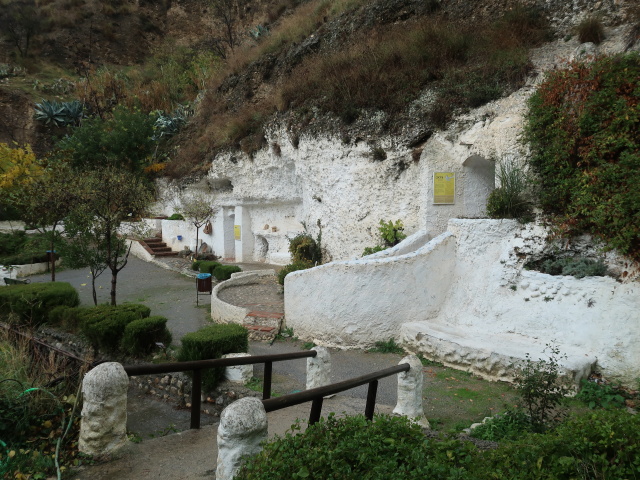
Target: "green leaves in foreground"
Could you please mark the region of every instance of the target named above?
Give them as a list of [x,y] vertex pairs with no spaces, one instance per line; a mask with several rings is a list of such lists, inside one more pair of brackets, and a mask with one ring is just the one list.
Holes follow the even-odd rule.
[[264,450],[250,459],[235,478],[239,480],[271,480],[277,478],[339,480],[355,479],[378,480],[397,480],[435,478],[442,480],[484,480],[488,479],[551,480],[567,480],[580,478],[631,479],[640,477],[640,417],[620,410],[603,410],[571,418],[547,434],[527,434],[514,441],[506,441],[494,450],[480,451],[470,443],[444,437],[437,439],[426,438],[419,427],[413,425],[405,418],[380,416],[370,423],[362,416],[337,419],[332,414],[301,433],[297,422],[291,432],[265,445]]

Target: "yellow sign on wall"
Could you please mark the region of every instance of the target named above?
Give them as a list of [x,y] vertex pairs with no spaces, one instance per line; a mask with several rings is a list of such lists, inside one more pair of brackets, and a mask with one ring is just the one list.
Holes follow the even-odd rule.
[[433,204],[455,204],[455,172],[435,172],[433,178]]
[[241,240],[241,226],[239,225],[234,225],[234,236],[235,240]]

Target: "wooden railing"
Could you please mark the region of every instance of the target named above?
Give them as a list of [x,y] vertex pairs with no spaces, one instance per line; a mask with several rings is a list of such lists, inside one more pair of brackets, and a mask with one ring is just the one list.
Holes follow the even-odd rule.
[[318,354],[315,350],[305,351],[281,354],[252,356],[215,359],[157,364],[134,365],[124,366],[125,372],[130,376],[153,374],[160,374],[192,371],[191,416],[190,429],[200,429],[200,419],[202,384],[202,370],[215,367],[223,367],[264,363],[263,390],[263,401],[270,399],[271,395],[272,375],[272,367],[274,362],[313,357]]

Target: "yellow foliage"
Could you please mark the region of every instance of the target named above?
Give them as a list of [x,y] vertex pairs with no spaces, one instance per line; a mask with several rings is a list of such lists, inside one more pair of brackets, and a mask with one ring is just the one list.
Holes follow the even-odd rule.
[[7,143],[0,143],[0,189],[6,189],[20,185],[28,184],[43,173],[44,169],[37,159],[30,146],[11,148]]

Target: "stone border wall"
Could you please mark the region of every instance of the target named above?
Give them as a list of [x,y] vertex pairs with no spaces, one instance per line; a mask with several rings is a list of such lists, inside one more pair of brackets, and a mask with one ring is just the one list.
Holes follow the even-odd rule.
[[252,323],[248,316],[251,311],[250,309],[229,304],[219,299],[218,295],[224,289],[235,286],[248,285],[256,283],[264,277],[276,275],[274,270],[258,270],[254,271],[240,272],[232,274],[230,279],[222,282],[215,286],[212,292],[211,301],[211,316],[213,321],[217,323],[234,323],[241,324]]

